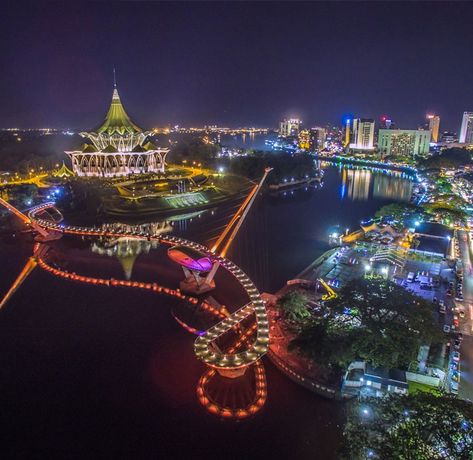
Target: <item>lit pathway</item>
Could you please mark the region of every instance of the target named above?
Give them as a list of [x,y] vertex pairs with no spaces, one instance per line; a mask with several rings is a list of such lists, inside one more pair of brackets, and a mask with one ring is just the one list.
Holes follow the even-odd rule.
[[[125,234],[104,228],[71,226],[36,217],[39,213],[53,207],[53,203],[45,203],[31,209],[28,216],[36,225],[53,232],[82,236],[107,237],[124,237],[155,240],[163,244],[174,245],[182,245],[200,251],[219,264],[233,275],[240,283],[250,299],[250,304],[246,307],[244,316],[240,310],[233,313],[223,321],[206,332],[196,340],[194,348],[196,356],[210,366],[219,369],[233,369],[247,366],[254,363],[268,351],[269,336],[268,320],[265,305],[258,290],[249,277],[237,266],[232,262],[224,257],[215,255],[204,246],[176,236],[162,235],[155,236],[151,235],[145,236],[131,232]],[[221,352],[211,347],[212,343],[216,338],[232,328],[251,313],[254,313],[256,317],[257,331],[255,340],[245,352],[234,354]]]

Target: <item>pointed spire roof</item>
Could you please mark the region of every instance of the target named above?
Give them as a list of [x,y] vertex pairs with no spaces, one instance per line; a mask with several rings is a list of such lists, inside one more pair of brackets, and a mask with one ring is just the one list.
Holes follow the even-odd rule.
[[61,167],[53,172],[53,176],[56,177],[62,178],[66,177],[70,177],[74,175],[73,171],[71,171],[65,164],[63,160]]
[[137,133],[141,133],[143,130],[132,122],[125,110],[121,102],[118,91],[116,87],[116,82],[114,82],[114,87],[111,105],[104,121],[100,127],[94,130],[98,134],[105,133],[109,135],[117,133],[121,135],[128,133],[130,134]]
[[122,266],[123,271],[127,280],[130,280],[132,275],[134,265],[137,258],[137,255],[129,254],[131,255],[119,256],[118,257],[119,261]]

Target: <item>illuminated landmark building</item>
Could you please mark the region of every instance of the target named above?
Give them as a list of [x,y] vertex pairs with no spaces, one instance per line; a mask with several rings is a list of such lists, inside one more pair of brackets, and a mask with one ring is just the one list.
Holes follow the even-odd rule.
[[464,112],[463,116],[462,121],[459,139],[459,143],[473,144],[473,112]]
[[83,149],[78,151],[69,151],[65,152],[71,159],[74,173],[79,176],[89,176],[108,177],[155,172],[164,172],[165,166],[165,158],[169,150],[165,148],[158,148],[150,142],[145,142],[150,133],[149,131],[144,131],[131,121],[122,104],[115,84],[113,92],[112,102],[105,119],[101,126],[90,132],[80,132],[81,136],[90,140],[93,144],[84,144]]

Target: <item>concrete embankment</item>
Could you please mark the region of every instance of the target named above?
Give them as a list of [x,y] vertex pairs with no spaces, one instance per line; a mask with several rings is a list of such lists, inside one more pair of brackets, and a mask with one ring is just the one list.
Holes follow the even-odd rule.
[[341,394],[340,390],[328,387],[321,384],[316,381],[301,375],[292,368],[286,365],[284,361],[278,357],[275,353],[269,350],[267,355],[271,362],[284,374],[293,381],[318,394],[324,397],[337,400],[341,400],[344,399]]
[[[283,373],[290,379],[308,389],[324,397],[337,400],[344,399],[341,394],[339,385],[327,385],[310,376],[312,364],[308,363],[307,360],[289,352],[288,348],[291,338],[281,327],[277,318],[278,316],[275,303],[287,290],[289,286],[285,285],[273,296],[266,296],[272,301],[273,305],[268,306],[270,325],[273,336],[279,338],[271,343],[267,356],[272,363]],[[337,251],[337,247],[324,253],[313,262],[296,277],[296,279],[311,279],[310,275],[326,261],[331,256]],[[284,355],[287,356],[285,360]]]

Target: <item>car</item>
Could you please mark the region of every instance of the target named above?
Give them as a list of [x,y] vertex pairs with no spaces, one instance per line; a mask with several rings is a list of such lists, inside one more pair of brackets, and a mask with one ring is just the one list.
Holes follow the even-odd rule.
[[452,288],[453,288],[454,284],[454,282],[452,281],[449,282],[449,287]]
[[464,299],[463,295],[461,294],[463,293],[460,293],[456,295],[455,300],[458,300],[456,301],[462,302]]
[[446,291],[446,295],[448,296],[452,296],[452,291],[453,290],[449,289]]
[[456,327],[460,326],[459,325],[459,320],[457,315],[454,315],[453,318],[453,325]]
[[451,330],[451,329],[449,325],[445,325],[443,326],[443,330],[445,333],[449,333]]
[[439,302],[439,306],[441,307],[445,307],[445,301],[442,299],[440,299]]
[[434,297],[433,299],[433,303],[437,303],[438,300],[437,297]]
[[455,350],[459,350],[460,349],[461,341],[459,339],[455,339],[453,345]]
[[453,361],[458,363],[460,360],[460,353],[458,351],[454,351],[452,354],[452,359]]
[[465,316],[465,311],[463,310],[459,310],[459,316],[460,318],[464,318]]

